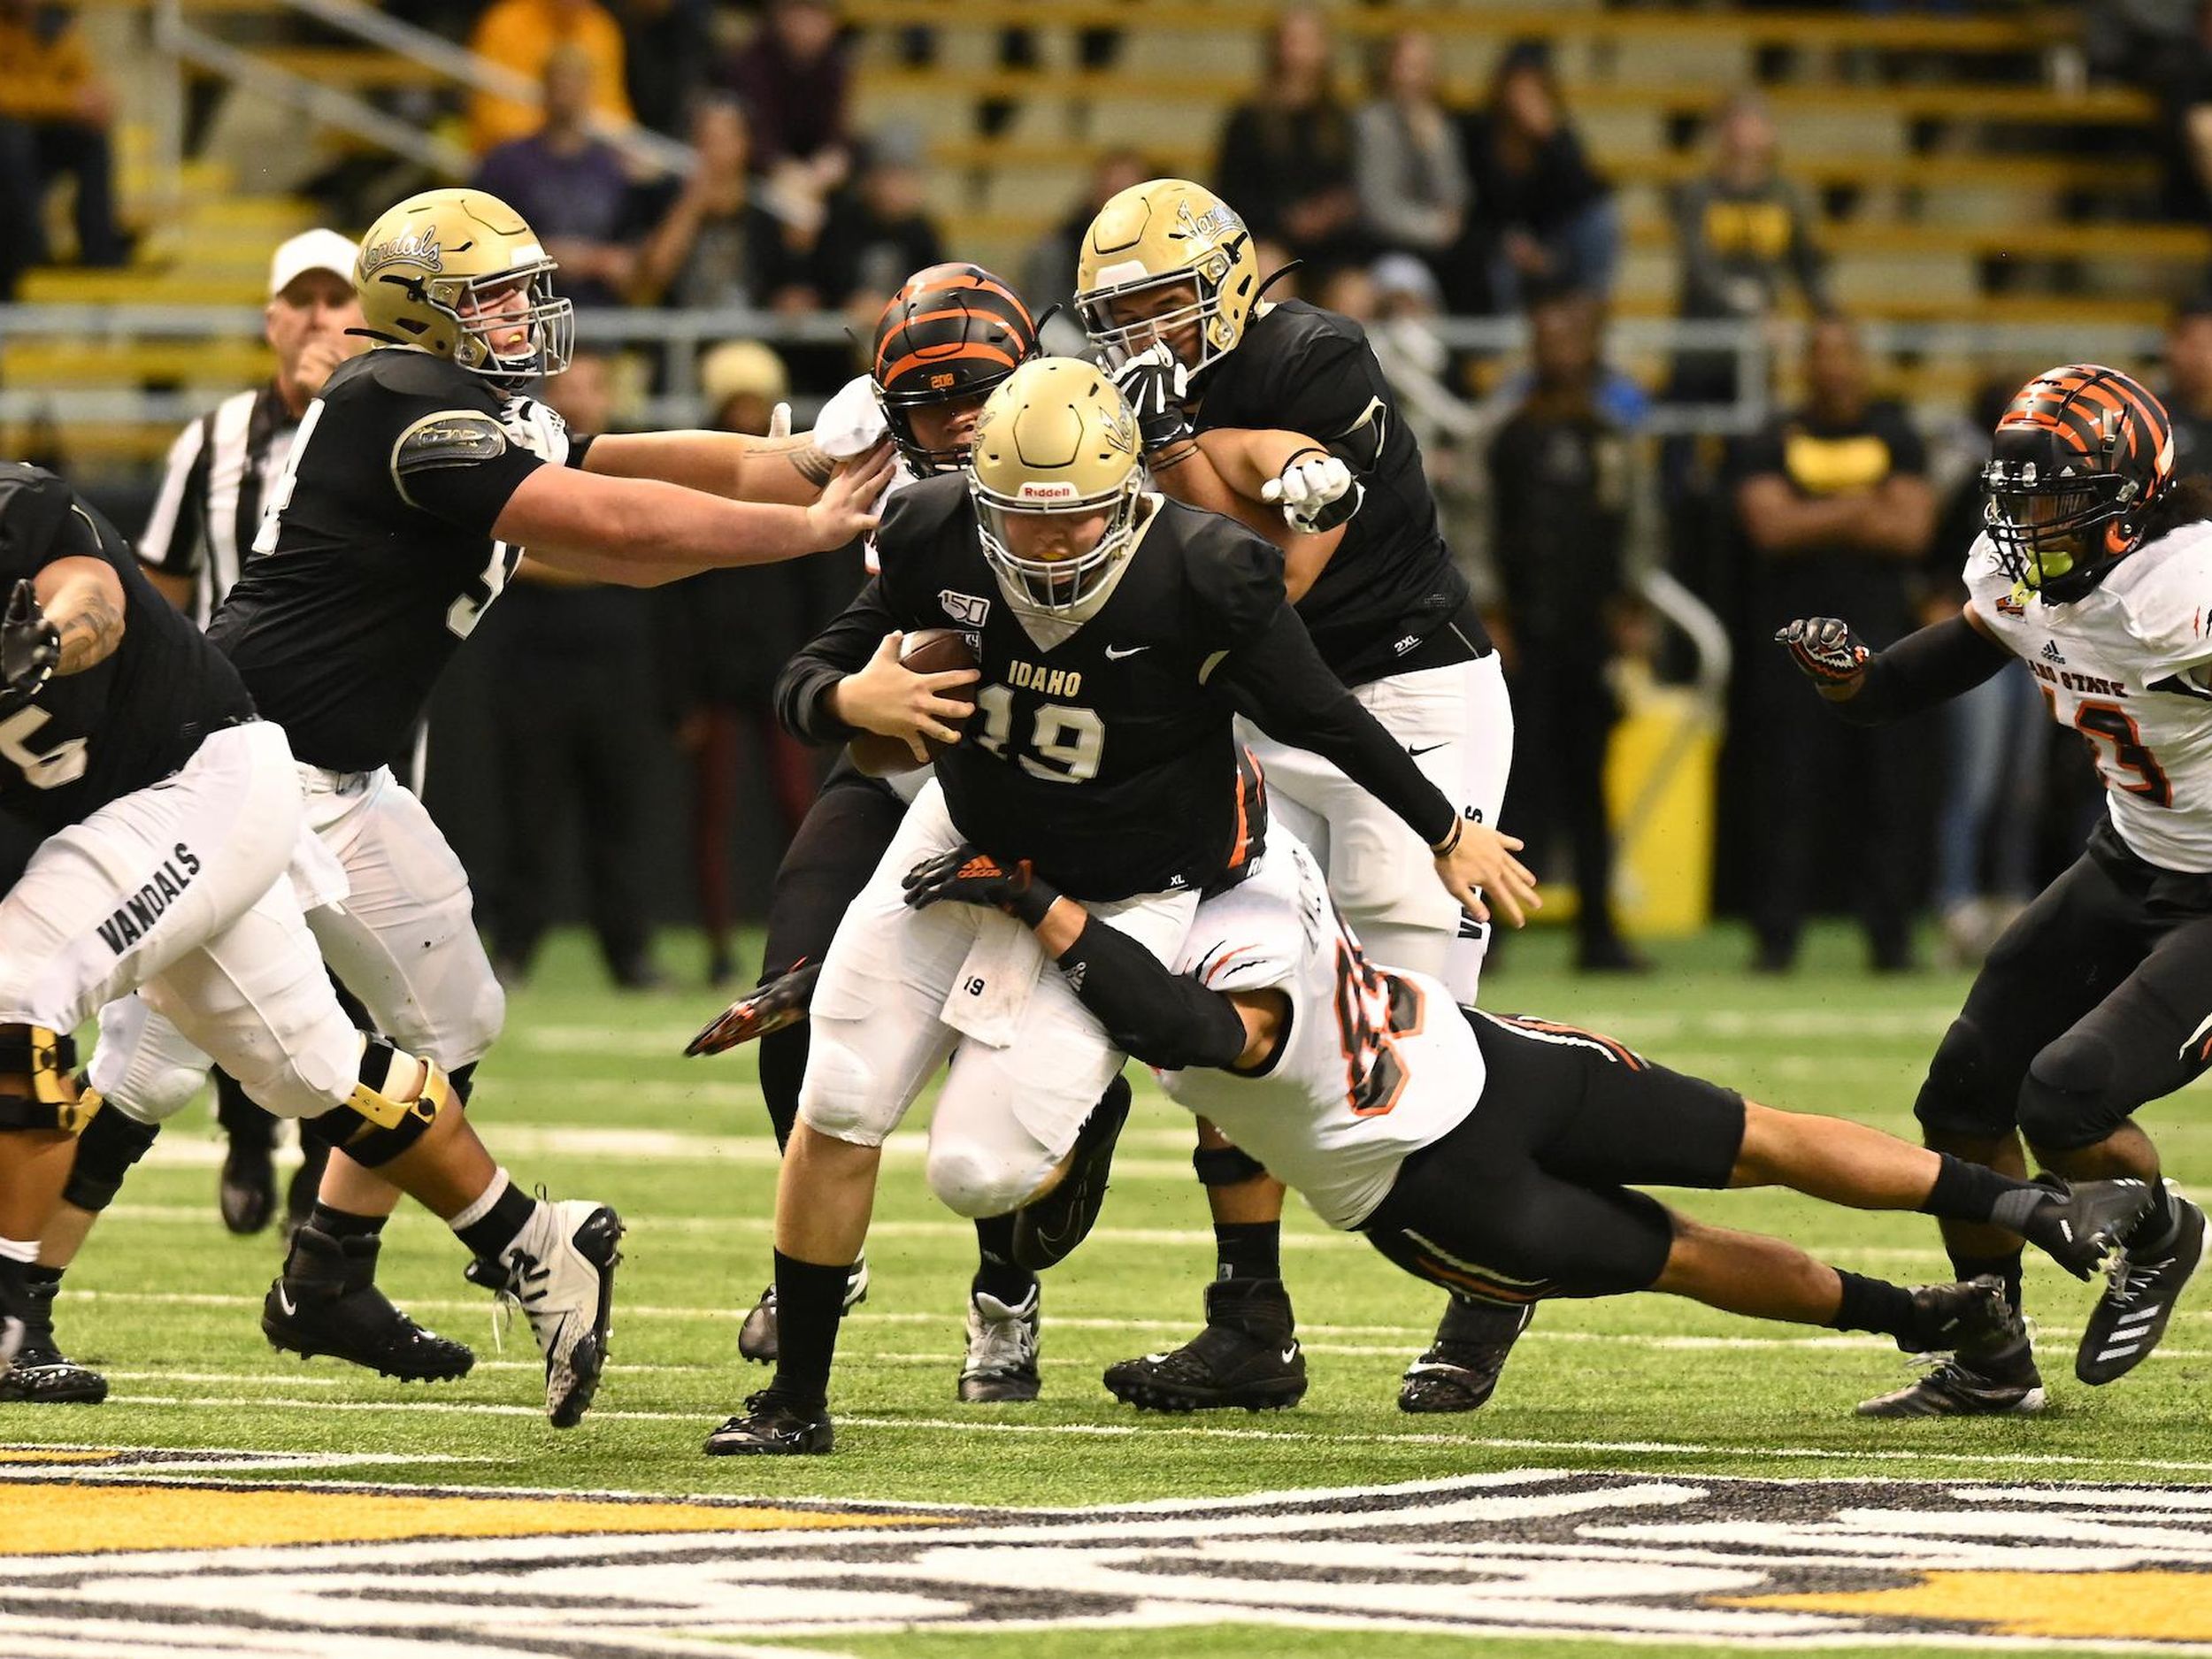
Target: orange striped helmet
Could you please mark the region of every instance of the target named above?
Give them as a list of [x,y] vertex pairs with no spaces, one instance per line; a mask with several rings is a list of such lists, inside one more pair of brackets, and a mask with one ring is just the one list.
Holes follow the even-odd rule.
[[955,263],[930,266],[911,275],[881,312],[872,343],[871,376],[895,443],[910,465],[919,474],[955,472],[968,465],[969,443],[926,447],[916,439],[910,418],[916,408],[972,398],[979,410],[985,397],[1038,350],[1038,328],[1024,302],[1005,281],[979,266]]
[[2016,396],[1995,427],[1992,458],[1984,470],[1985,522],[2006,572],[2053,603],[2079,600],[2140,540],[2143,514],[2174,477],[2174,448],[2170,419],[2158,399],[2131,376],[2103,365],[2078,364],[2055,368],[2032,378]]

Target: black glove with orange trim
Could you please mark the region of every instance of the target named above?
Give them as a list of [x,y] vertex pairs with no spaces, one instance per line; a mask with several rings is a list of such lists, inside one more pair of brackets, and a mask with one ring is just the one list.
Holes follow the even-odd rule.
[[903,879],[906,904],[918,910],[947,901],[998,909],[1031,926],[1038,925],[1061,895],[1037,877],[1031,860],[1002,861],[968,842],[917,864]]
[[1774,634],[1776,641],[1785,645],[1797,668],[1824,690],[1847,686],[1863,677],[1872,652],[1843,619],[1828,618],[1793,620]]

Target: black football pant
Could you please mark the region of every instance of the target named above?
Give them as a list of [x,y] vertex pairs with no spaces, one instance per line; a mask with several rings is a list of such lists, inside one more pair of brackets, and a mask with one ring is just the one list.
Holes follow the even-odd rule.
[[1407,1157],[1389,1193],[1361,1229],[1379,1251],[1406,1270],[1462,1297],[1512,1305],[1549,1297],[1593,1297],[1648,1289],[1662,1274],[1672,1246],[1672,1225],[1663,1206],[1629,1184],[1717,1189],[1726,1187],[1742,1145],[1745,1102],[1736,1092],[1654,1064],[1608,1038],[1546,1021],[1466,1011],[1487,1070],[1478,1107],[1444,1138]]
[[[764,984],[803,962],[822,962],[840,921],[868,881],[894,838],[908,807],[889,787],[856,771],[842,758],[826,780],[780,863],[772,885],[761,980]],[[810,1025],[804,1019],[760,1040],[758,1061],[761,1087],[780,1148],[787,1144],[795,1119],[810,1041]]]
[[2108,822],[2093,833],[2087,850],[2001,935],[1931,1063],[1914,1111],[1927,1131],[2001,1141],[2017,1127],[2038,1150],[2062,1153],[2095,1145],[2116,1131],[2139,1105],[2180,1088],[2205,1069],[2212,1052],[2212,876],[2167,872],[2131,853]]

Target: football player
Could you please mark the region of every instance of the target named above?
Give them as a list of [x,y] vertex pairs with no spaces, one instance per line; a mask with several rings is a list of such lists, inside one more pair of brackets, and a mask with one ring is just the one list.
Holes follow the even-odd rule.
[[[1962,613],[1872,654],[1839,618],[1792,621],[1777,636],[1842,718],[1872,725],[1937,705],[2022,660],[2036,676],[2055,720],[2081,733],[2103,781],[2108,812],[2082,856],[2001,933],[1932,1060],[1914,1108],[1928,1147],[2003,1171],[2024,1171],[2022,1140],[2046,1165],[2071,1179],[2125,1175],[2148,1182],[2154,1197],[2079,1340],[2075,1374],[2092,1386],[2114,1381],[2149,1356],[2200,1258],[2208,1225],[2203,1211],[2161,1179],[2158,1151],[2132,1116],[2139,1106],[2184,1087],[2212,1056],[2212,481],[2176,476],[2170,420],[2157,399],[2130,376],[2096,365],[2066,365],[2023,386],[1999,421],[1984,481],[1985,528],[1967,554]],[[2045,1402],[2041,1378],[2024,1333],[1975,1343],[1912,1386],[1861,1403],[1862,1415],[1895,1417],[2034,1412]],[[1961,1276],[1996,1275],[2017,1305],[2022,1252],[2017,1229],[1952,1217],[1941,1223],[1946,1247]]]
[[[949,263],[926,268],[910,276],[882,310],[872,343],[870,371],[832,398],[816,422],[816,440],[831,453],[860,453],[887,433],[902,458],[885,495],[915,480],[959,472],[967,465],[972,430],[987,395],[1037,351],[1037,326],[1025,303],[1002,279],[977,266]],[[691,1053],[714,1052],[758,1036],[760,1084],[780,1148],[788,1143],[809,1051],[805,1003],[840,918],[862,890],[930,774],[926,767],[872,778],[841,756],[788,848],[772,885],[760,988],[734,1003],[692,1044]],[[966,1348],[956,1391],[965,1402],[1001,1402],[1036,1398],[1039,1290],[1034,1272],[1015,1258],[1010,1216],[977,1218],[979,1257],[966,1317]],[[740,1328],[739,1348],[747,1360],[771,1364],[778,1355],[775,1289],[772,1282]],[[936,692],[973,681],[972,672],[906,687],[926,700],[924,711],[951,716],[959,705],[936,699]],[[849,1310],[867,1294],[864,1256],[854,1267],[844,1298]],[[866,562],[874,574],[877,557],[871,542]]]
[[[1497,824],[1511,760],[1513,721],[1501,664],[1446,545],[1417,440],[1358,323],[1299,301],[1267,302],[1249,229],[1229,204],[1190,181],[1160,178],[1121,191],[1091,221],[1079,248],[1077,306],[1089,336],[1138,411],[1148,470],[1169,496],[1233,516],[1284,548],[1287,590],[1325,661],[1472,823]],[[1217,1271],[1205,1292],[1206,1329],[1183,1348],[1112,1367],[1106,1386],[1129,1402],[1170,1409],[1294,1405],[1307,1382],[1279,1256],[1284,1186],[1202,1121],[1194,1164],[1214,1215]],[[1347,916],[1380,957],[1441,978],[1463,1004],[1475,1002],[1487,933],[1427,879],[1424,849],[1392,816],[1324,758],[1248,731],[1268,779],[1271,812],[1317,855]],[[1399,1399],[1406,1410],[1472,1410],[1486,1399],[1525,1317],[1463,1298],[1449,1305],[1431,1347],[1407,1371]]]
[[[788,669],[780,702],[800,733],[821,741],[868,729],[911,741],[957,736],[836,933],[811,999],[812,1045],[777,1200],[778,1363],[773,1382],[708,1439],[709,1453],[787,1455],[830,1449],[826,1387],[848,1274],[862,1247],[881,1144],[939,1066],[952,1062],[929,1132],[927,1179],[942,1202],[971,1217],[1017,1214],[1015,1234],[1064,1256],[1094,1221],[1125,1104],[1100,1099],[1125,1059],[1017,926],[977,912],[916,912],[904,906],[900,879],[916,861],[971,840],[1010,857],[1033,856],[1146,950],[1165,957],[1179,949],[1200,892],[1240,879],[1263,837],[1263,802],[1232,727],[1235,710],[1332,759],[1415,826],[1455,900],[1479,908],[1480,887],[1517,922],[1534,891],[1507,837],[1468,821],[1322,664],[1284,595],[1280,551],[1233,523],[1144,491],[1134,416],[1110,380],[1088,363],[1045,357],[1025,365],[992,393],[975,427],[969,472],[908,485],[892,502],[877,540],[882,574]],[[969,635],[982,677],[963,732],[923,710],[886,641],[902,631],[949,623]]]
[[98,1007],[134,990],[200,1052],[222,1064],[255,1100],[419,1200],[449,1224],[479,1260],[500,1262],[544,1352],[548,1413],[556,1426],[572,1426],[589,1406],[604,1360],[620,1221],[605,1205],[532,1199],[490,1160],[439,1064],[358,1033],[338,1002],[303,915],[299,892],[328,881],[330,856],[308,830],[298,770],[281,728],[259,718],[235,669],[153,589],[121,537],[52,474],[13,462],[0,466],[0,1373],[17,1355],[33,1313],[26,1278],[69,1170],[75,1137],[103,1103],[75,1079],[72,1032]]
[[1373,963],[1339,912],[1315,858],[1279,827],[1251,879],[1202,902],[1173,969],[1087,908],[1061,895],[1027,860],[1009,863],[966,844],[917,864],[903,881],[908,902],[925,912],[945,901],[1003,910],[1029,927],[1068,988],[1128,1052],[1155,1066],[1171,1097],[1211,1119],[1301,1191],[1331,1226],[1358,1231],[1400,1267],[1448,1290],[1517,1307],[1550,1296],[1599,1296],[1655,1289],[1752,1317],[1889,1335],[1910,1353],[2020,1337],[2020,1318],[1994,1277],[1911,1289],[1824,1265],[1782,1240],[1718,1228],[1671,1211],[1629,1183],[1706,1188],[1780,1186],[1854,1209],[1909,1210],[2020,1230],[2085,1279],[2150,1199],[2140,1180],[2032,1184],[1847,1121],[1778,1111],[1648,1061],[1610,1039],[1552,1022],[1459,1009],[1440,979]]
[[[526,221],[495,196],[452,188],[409,197],[385,214],[364,238],[354,275],[373,349],[337,367],[311,405],[268,498],[254,550],[209,631],[267,718],[282,725],[303,770],[310,823],[346,873],[343,900],[312,910],[309,922],[331,965],[388,1037],[444,1067],[460,1099],[503,1023],[503,997],[475,929],[464,867],[416,797],[392,776],[439,674],[504,588],[525,546],[542,563],[607,582],[647,586],[709,568],[791,557],[849,542],[877,522],[867,510],[892,465],[887,448],[841,472],[804,437],[766,441],[709,432],[572,438],[557,415],[525,393],[567,364],[573,313],[551,288],[555,267]],[[336,1156],[264,1306],[263,1331],[280,1349],[332,1356],[408,1379],[457,1377],[472,1363],[469,1349],[420,1330],[375,1288],[373,1271],[396,1190],[372,1172]],[[104,1010],[91,1082],[142,1121],[157,1121],[189,1098],[202,1058],[141,998]],[[495,1289],[514,1280],[509,1264],[486,1260],[477,1277]]]

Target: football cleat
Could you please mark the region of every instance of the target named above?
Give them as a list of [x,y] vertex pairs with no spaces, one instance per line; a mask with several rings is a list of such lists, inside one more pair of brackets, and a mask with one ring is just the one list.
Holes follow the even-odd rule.
[[797,1406],[764,1389],[747,1398],[745,1414],[730,1417],[707,1437],[703,1448],[708,1455],[804,1455],[826,1454],[833,1450],[833,1425],[824,1406]]
[[1294,1407],[1307,1389],[1304,1358],[1295,1337],[1291,1302],[1279,1279],[1221,1280],[1206,1286],[1206,1325],[1182,1348],[1118,1363],[1106,1369],[1102,1380],[1110,1394],[1136,1409],[1170,1412],[1234,1408],[1256,1410]]
[[25,1332],[12,1368],[0,1377],[0,1403],[98,1403],[106,1398],[110,1386],[102,1374],[67,1360],[56,1345],[52,1319],[52,1304],[59,1287],[57,1280],[25,1284]]
[[[777,1294],[772,1282],[763,1291],[757,1302],[745,1316],[737,1340],[741,1358],[751,1362],[771,1365],[778,1360],[780,1350]],[[866,1300],[869,1286],[868,1267],[864,1255],[849,1272],[841,1310],[848,1312]]]
[[334,1236],[310,1225],[296,1230],[284,1271],[265,1296],[261,1326],[272,1347],[306,1357],[330,1356],[403,1380],[442,1381],[465,1376],[475,1361],[472,1349],[420,1326],[390,1302],[373,1281],[380,1240],[372,1236]]
[[0,1257],[0,1381],[8,1378],[14,1359],[27,1343],[37,1315],[26,1278],[24,1264],[7,1257]]
[[2122,1248],[2121,1237],[2150,1206],[2153,1195],[2147,1182],[2131,1178],[2069,1183],[2046,1174],[2036,1182],[2051,1192],[2051,1199],[2039,1205],[2024,1227],[2024,1236],[2078,1279],[2087,1279]]
[[1010,1306],[988,1293],[972,1292],[966,1316],[966,1356],[958,1380],[958,1397],[965,1403],[1022,1402],[1036,1399],[1041,1392],[1038,1356],[1040,1347],[1040,1288],[1033,1283],[1027,1295],[1018,1306]]
[[272,1150],[266,1141],[241,1136],[232,1138],[222,1164],[219,1182],[219,1212],[227,1229],[234,1234],[250,1235],[266,1229],[276,1210],[275,1175]]
[[1533,1318],[1534,1304],[1509,1307],[1452,1298],[1433,1344],[1405,1371],[1398,1397],[1399,1408],[1405,1412],[1430,1414],[1468,1412],[1480,1408],[1491,1397],[1515,1343]]
[[1861,1402],[1855,1409],[1861,1417],[1892,1418],[1989,1415],[2031,1415],[2043,1410],[2047,1397],[2030,1344],[2024,1338],[1992,1353],[1957,1356],[1939,1363],[1907,1387]]
[[821,964],[803,963],[737,1000],[695,1034],[684,1049],[687,1056],[719,1053],[749,1041],[756,1041],[805,1019]]
[[613,1209],[586,1200],[540,1200],[528,1221],[492,1262],[475,1263],[470,1276],[478,1284],[490,1283],[503,1300],[521,1307],[545,1361],[547,1415],[554,1428],[574,1427],[590,1406],[605,1365],[611,1333],[613,1280],[624,1227]]
[[1913,1329],[1895,1339],[1901,1351],[1919,1354],[1937,1350],[1978,1353],[2005,1348],[2026,1335],[2019,1311],[2007,1300],[2003,1281],[1993,1275],[1983,1275],[1968,1281],[1919,1286],[1911,1291]]
[[1011,1253],[1016,1264],[1033,1273],[1045,1271],[1071,1255],[1094,1225],[1105,1197],[1115,1145],[1129,1113],[1133,1095],[1125,1078],[1116,1076],[1079,1132],[1067,1171],[1053,1189],[1015,1211]]
[[2092,1310],[2078,1348],[2075,1370],[2078,1380],[2097,1386],[2119,1379],[2149,1356],[2162,1337],[2176,1301],[2199,1264],[2206,1241],[2207,1220],[2204,1212],[2168,1184],[2177,1223],[2169,1239],[2151,1250],[2139,1246],[2124,1250],[2111,1267],[2108,1289]]

